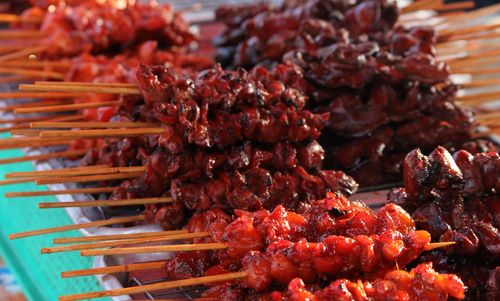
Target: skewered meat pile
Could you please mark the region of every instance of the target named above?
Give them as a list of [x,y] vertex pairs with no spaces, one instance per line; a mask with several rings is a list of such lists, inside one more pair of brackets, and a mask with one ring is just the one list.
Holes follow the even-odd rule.
[[148,40],[156,40],[160,49],[187,48],[196,39],[180,15],[174,11],[170,5],[128,4],[125,8],[121,9],[112,4],[101,4],[92,1],[72,7],[62,5],[57,7],[54,12],[47,12],[40,28],[41,34],[45,36],[40,43],[47,46],[42,57],[51,58],[71,57],[86,52],[97,54],[113,55],[135,47]]
[[174,205],[158,206],[149,206],[146,216],[150,217],[168,228],[178,225],[183,220],[185,208],[189,210],[205,210],[214,207],[254,210],[264,207],[271,208],[282,202],[292,208],[298,206],[298,200],[311,200],[319,197],[328,191],[338,191],[349,194],[356,190],[357,184],[343,173],[322,168],[323,150],[315,140],[319,135],[329,114],[316,114],[304,109],[307,98],[301,92],[304,81],[299,71],[293,65],[279,65],[269,71],[260,67],[249,71],[223,71],[219,68],[207,70],[194,77],[184,76],[164,67],[140,67],[136,78],[145,98],[130,96],[122,103],[119,119],[150,122],[165,125],[165,133],[155,138],[133,138],[112,142],[88,154],[84,164],[102,163],[116,165],[141,163],[147,168],[143,177],[125,182],[112,198],[119,199],[155,196],[170,194],[175,201]]
[[[335,280],[322,290],[315,287],[306,287],[301,279],[296,279],[291,281],[286,292],[273,292],[267,297],[266,295],[259,300],[279,301],[290,300],[296,301],[317,300],[352,300],[356,301],[371,300],[377,301],[388,300],[434,300],[445,299],[450,297],[460,299],[464,297],[464,287],[462,282],[456,275],[450,274],[439,274],[433,270],[431,264],[422,264],[408,272],[400,270],[387,273],[383,278],[370,282],[353,282],[346,279]],[[215,297],[221,296],[214,293]]]
[[283,55],[291,50],[304,49],[308,51],[315,50],[330,44],[338,39],[345,39],[348,31],[354,38],[363,35],[382,35],[386,31],[392,28],[396,21],[398,16],[397,8],[394,2],[382,0],[358,1],[341,1],[315,0],[313,1],[286,1],[282,6],[277,8],[260,4],[250,6],[232,7],[223,6],[217,10],[217,19],[226,25],[226,30],[215,40],[218,47],[217,59],[225,66],[251,67],[261,63],[281,61]]
[[[424,27],[406,28],[394,26],[398,11],[392,5],[382,1],[362,1],[351,7],[348,3],[317,0],[298,4],[289,2],[284,7],[276,9],[264,6],[254,6],[248,11],[243,8],[221,8],[218,12],[219,19],[225,23],[227,28],[219,38],[220,52],[227,54],[220,60],[234,66],[252,66],[257,64],[294,63],[301,68],[310,87],[305,91],[311,100],[307,107],[314,112],[330,112],[330,120],[320,138],[320,144],[325,148],[326,167],[344,170],[362,185],[373,185],[397,181],[401,174],[401,163],[407,152],[418,146],[429,151],[446,140],[448,148],[456,148],[471,139],[476,126],[471,112],[456,105],[454,101],[456,88],[450,84],[448,66],[434,58],[436,37],[433,29]],[[432,133],[421,129],[434,128]]]
[[[319,290],[322,282],[343,277],[372,281],[387,274],[398,266],[403,267],[416,258],[430,241],[430,234],[425,231],[415,231],[413,222],[407,213],[398,206],[391,204],[385,206],[376,214],[360,203],[352,203],[341,196],[331,193],[325,199],[311,202],[295,213],[278,206],[274,211],[260,210],[253,213],[236,210],[237,218],[233,220],[219,210],[211,210],[193,216],[186,228],[193,232],[206,231],[210,232],[210,238],[198,239],[204,242],[222,242],[228,245],[228,249],[216,251],[180,252],[166,262],[166,271],[169,278],[178,279],[242,270],[247,271],[247,276],[239,283],[217,285],[205,292],[204,296],[228,300],[264,300],[280,296],[277,292],[269,294],[271,291],[290,284],[290,295],[294,290],[294,283],[299,288],[302,281]],[[463,292],[463,284],[456,276],[442,275],[445,285],[436,287],[431,281],[428,285],[445,294],[450,292],[459,299]],[[416,269],[417,273],[433,273],[429,266],[423,265]],[[397,281],[397,275],[407,275],[409,280],[413,271],[409,274],[393,272],[394,279],[386,275],[387,280]],[[336,293],[328,291],[334,287],[330,286],[323,293],[327,295]],[[389,287],[387,283],[375,281],[377,285]],[[432,289],[426,292],[432,294]],[[350,280],[336,280],[346,282]]]
[[453,157],[443,148],[439,147],[428,156],[424,156],[418,149],[408,154],[404,162],[404,170],[405,188],[394,189],[389,196],[389,200],[399,204],[411,212],[418,228],[428,230],[435,240],[457,242],[452,246],[448,247],[443,251],[435,251],[421,257],[422,262],[432,261],[437,271],[457,273],[461,277],[469,288],[467,295],[468,300],[494,300],[498,299],[498,267],[500,256],[500,234],[498,230],[500,223],[499,199],[500,183],[500,154],[493,152],[474,155],[462,150],[455,153]]

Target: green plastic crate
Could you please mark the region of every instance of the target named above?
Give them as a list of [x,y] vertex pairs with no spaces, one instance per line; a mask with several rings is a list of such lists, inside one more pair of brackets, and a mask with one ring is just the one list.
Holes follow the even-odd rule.
[[[36,236],[14,240],[7,239],[9,234],[35,229],[72,224],[64,209],[38,209],[37,203],[41,201],[57,201],[54,197],[45,196],[32,198],[2,198],[0,205],[0,250],[3,258],[16,277],[28,299],[34,301],[49,301],[56,300],[61,295],[103,290],[96,278],[92,276],[63,279],[59,275],[63,271],[87,268],[92,267],[93,257],[81,257],[78,252],[70,252],[42,255],[39,249],[52,245],[52,239],[58,237],[68,237],[81,236],[79,231],[62,232],[49,235]],[[33,183],[23,183],[14,185],[0,186],[0,192],[3,197],[4,192],[17,191],[48,190],[45,186],[38,186]],[[17,171],[27,171],[35,170],[31,162],[24,162],[0,166],[1,179],[6,172]],[[19,150],[11,150],[7,151],[0,151],[0,158],[23,156],[23,152]],[[102,298],[101,300],[109,300],[109,298]]]

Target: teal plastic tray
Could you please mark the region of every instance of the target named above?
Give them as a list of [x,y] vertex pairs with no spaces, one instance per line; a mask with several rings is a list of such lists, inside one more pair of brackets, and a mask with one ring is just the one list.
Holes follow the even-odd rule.
[[[72,224],[64,209],[38,209],[37,203],[41,201],[57,201],[54,197],[44,197],[31,198],[3,198],[0,202],[0,251],[3,258],[16,277],[28,299],[34,301],[48,301],[57,300],[58,296],[77,293],[103,290],[96,278],[91,276],[63,279],[59,275],[63,271],[87,268],[92,267],[93,258],[80,256],[78,252],[70,252],[42,255],[39,249],[52,245],[52,238],[82,236],[78,231],[63,232],[14,240],[7,239],[9,234],[35,229]],[[14,185],[0,186],[0,193],[3,197],[5,192],[16,191],[48,190],[45,186],[38,186],[33,183],[23,183]],[[6,172],[17,171],[27,171],[35,170],[31,162],[23,162],[6,165],[0,165],[0,175],[3,179]],[[21,150],[11,150],[7,151],[0,151],[0,158],[17,157],[24,155]],[[109,300],[109,298],[102,298],[101,300]],[[1,139],[7,136],[0,136]]]

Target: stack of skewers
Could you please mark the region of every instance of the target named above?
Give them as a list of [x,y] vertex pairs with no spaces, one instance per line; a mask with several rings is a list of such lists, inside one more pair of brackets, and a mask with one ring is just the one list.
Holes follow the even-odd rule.
[[[493,87],[497,81],[478,79],[456,83],[457,75],[495,74],[498,70],[483,67],[483,63],[496,64],[498,50],[490,40],[497,35],[498,24],[463,26],[462,21],[497,13],[499,6],[464,13],[470,2],[454,5],[422,0],[399,10],[393,2],[380,0],[346,1],[287,1],[281,6],[262,5],[221,7],[215,14],[226,29],[215,39],[217,64],[208,57],[196,57],[197,37],[171,6],[118,1],[38,4],[18,15],[2,15],[11,28],[0,31],[6,41],[0,60],[0,73],[10,74],[3,82],[36,81],[19,85],[21,91],[3,94],[4,98],[40,98],[34,102],[9,104],[2,109],[16,114],[7,130],[18,136],[0,141],[0,148],[63,146],[66,150],[28,157],[7,159],[2,163],[65,157],[79,160],[79,166],[57,170],[8,173],[2,184],[33,181],[38,184],[95,183],[90,187],[50,192],[13,192],[6,196],[31,196],[86,193],[106,195],[106,199],[80,202],[40,203],[40,208],[96,207],[129,207],[138,215],[13,234],[11,239],[72,229],[121,223],[157,223],[166,231],[155,233],[138,233],[56,241],[75,245],[42,249],[43,253],[82,250],[83,256],[175,252],[171,260],[70,272],[64,276],[81,276],[110,272],[161,269],[170,282],[62,297],[63,301],[130,294],[195,285],[207,286],[201,298],[234,300],[445,300],[449,298],[475,300],[498,299],[500,247],[498,193],[500,186],[500,159],[496,145],[485,137],[498,132],[498,112],[486,106],[498,97],[498,92],[470,92],[475,88]],[[399,186],[404,176],[404,187],[390,191],[387,204],[376,213],[361,203],[348,201],[345,197],[374,185]],[[175,245],[119,247],[169,241],[187,241]],[[425,12],[433,16],[424,21],[418,15]],[[457,42],[464,46],[465,54],[456,50]],[[427,153],[437,148],[427,159],[416,147]],[[456,152],[455,159],[441,145]],[[479,124],[490,128],[481,133]]]

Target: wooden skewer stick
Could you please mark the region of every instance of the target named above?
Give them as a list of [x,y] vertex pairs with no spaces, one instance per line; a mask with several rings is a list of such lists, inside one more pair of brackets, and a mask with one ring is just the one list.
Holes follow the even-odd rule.
[[450,3],[441,3],[437,5],[432,7],[433,10],[439,11],[458,10],[470,9],[475,7],[475,2],[473,1],[462,1],[464,2]]
[[143,172],[129,172],[127,173],[110,174],[100,175],[83,176],[67,177],[51,177],[44,179],[38,179],[34,181],[38,185],[46,184],[69,183],[76,183],[93,182],[114,180],[136,178],[142,176]]
[[138,215],[136,216],[120,217],[97,221],[85,223],[62,226],[35,230],[23,232],[12,234],[8,237],[11,239],[15,239],[44,234],[54,233],[66,231],[105,226],[116,224],[128,223],[133,222],[144,221],[145,219],[143,215]]
[[461,69],[456,68],[458,69],[453,69],[453,73],[456,74],[462,74],[479,75],[498,74],[500,73],[500,68],[487,68],[482,69],[459,68]]
[[486,102],[500,99],[500,91],[493,91],[495,92],[490,92],[478,93],[457,97],[457,100],[469,103],[482,103]]
[[17,184],[22,183],[26,183],[35,181],[36,178],[17,178],[19,179],[14,179],[0,180],[0,186],[5,185]]
[[0,30],[0,39],[21,39],[39,38],[43,37],[43,35],[40,31],[36,30],[14,30],[9,29],[5,30]]
[[64,79],[64,74],[58,72],[50,71],[36,70],[19,68],[1,67],[0,68],[0,73],[6,74],[25,75],[23,76],[38,77],[46,78],[59,79]]
[[185,244],[175,245],[153,246],[132,247],[122,248],[118,248],[98,250],[83,250],[79,253],[83,256],[115,255],[138,254],[148,253],[167,252],[191,251],[212,250],[226,249],[228,244],[220,243],[201,243],[199,244]]
[[75,116],[72,114],[70,115],[59,116],[59,115],[50,117],[44,116],[24,117],[2,119],[0,119],[0,124],[8,124],[6,123],[15,124],[23,124],[33,122],[53,122],[55,121],[51,121],[53,117],[54,119],[62,117],[70,117]]
[[25,125],[21,125],[17,128],[11,129],[10,132],[12,136],[34,137],[38,137],[40,132],[39,130],[25,129],[29,126]]
[[[29,128],[30,123],[26,123],[22,124],[20,123],[13,126],[9,127],[0,128],[0,132],[1,132],[11,131],[12,135],[18,129],[25,129]],[[56,123],[56,120],[81,120],[85,118],[84,116],[80,115],[71,115],[69,116],[65,116],[54,118],[48,118],[44,115],[42,120],[54,120]],[[39,133],[37,133],[36,136],[39,136]],[[20,118],[18,119],[22,119],[24,118]]]
[[187,279],[183,280],[170,281],[125,288],[78,294],[63,296],[59,297],[59,301],[70,301],[91,299],[110,296],[114,296],[127,295],[161,290],[170,289],[189,286],[193,286],[216,282],[229,281],[244,278],[247,276],[247,272],[237,272],[233,273],[229,273],[211,276],[207,276]]
[[193,233],[189,233],[157,237],[141,238],[124,240],[112,241],[97,242],[95,243],[81,244],[44,248],[41,249],[41,253],[45,254],[70,251],[85,250],[106,248],[127,245],[134,245],[179,240],[188,240],[210,236],[208,232],[195,232]]
[[17,22],[30,23],[40,23],[44,20],[42,18],[34,16],[27,17],[27,16],[22,17],[18,15],[14,14],[6,14],[2,13],[1,15],[0,13],[0,22],[3,23],[13,23]]
[[500,119],[500,112],[492,112],[494,113],[490,113],[482,114],[476,117],[477,120],[480,121],[492,120],[497,121],[497,119]]
[[46,154],[27,156],[20,157],[16,158],[0,159],[0,165],[3,164],[15,163],[29,161],[43,161],[48,160],[54,158],[64,158],[79,157],[87,153],[89,151],[87,150],[75,150],[71,151],[67,151],[51,152]]
[[8,92],[0,93],[0,99],[24,99],[43,98],[52,99],[61,98],[70,99],[75,98],[83,96],[82,95],[78,93],[58,93],[36,92],[26,92],[19,91],[15,92]]
[[139,233],[118,234],[110,235],[106,235],[86,236],[63,238],[55,238],[53,241],[54,244],[58,244],[75,243],[85,242],[108,241],[125,240],[132,239],[154,237],[162,237],[172,235],[185,234],[190,232],[187,230],[172,230],[168,231],[153,232]]
[[39,113],[60,112],[69,111],[73,111],[92,108],[117,106],[120,105],[120,101],[108,101],[104,102],[91,102],[87,103],[69,104],[60,105],[52,106],[42,106],[38,107],[20,108],[13,111],[17,114]]
[[7,127],[4,127],[0,128],[0,133],[8,132],[12,132],[10,133],[13,135],[15,134],[12,134],[13,131],[16,131],[20,129],[25,129],[29,127],[29,125],[27,124],[18,124],[16,125],[11,126]]
[[435,0],[424,0],[420,1],[417,1],[413,2],[407,6],[400,9],[402,14],[413,12],[431,7],[434,4]]
[[56,131],[43,131],[40,133],[40,137],[47,138],[61,138],[65,137],[80,138],[94,138],[117,137],[129,137],[146,135],[150,135],[161,134],[165,132],[166,128],[132,128],[130,129],[109,129],[87,130],[70,131],[66,130]]
[[23,178],[38,179],[41,177],[58,177],[65,174],[63,172],[68,172],[81,173],[85,174],[91,172],[95,169],[100,169],[105,168],[106,165],[96,165],[92,166],[74,167],[63,169],[61,173],[57,172],[59,169],[51,170],[29,171],[25,175],[23,171],[19,173],[15,172],[5,175],[5,177],[9,179],[16,178]]
[[121,167],[110,167],[106,165],[92,165],[94,166],[89,166],[73,168],[68,168],[48,170],[35,171],[21,172],[12,172],[5,175],[6,178],[33,177],[58,176],[72,176],[89,175],[110,174],[130,172],[142,172],[147,169],[143,166]]
[[77,128],[81,129],[90,128],[101,128],[105,129],[110,128],[138,128],[157,127],[157,125],[148,123],[140,122],[57,122],[43,121],[41,122],[34,122],[30,123],[30,128],[56,128],[60,129],[67,128]]
[[426,246],[425,249],[427,251],[439,248],[450,246],[455,244],[455,242],[438,242],[436,243],[431,243]]
[[11,126],[3,127],[0,128],[0,133],[9,132],[15,131],[19,129],[25,129],[29,128],[29,124],[25,123],[23,124],[16,124]]
[[[197,244],[185,244],[175,245],[153,246],[132,247],[122,248],[118,248],[98,250],[83,250],[79,253],[83,256],[117,255],[138,254],[150,253],[165,252],[191,251],[208,250],[214,250],[225,249],[228,247],[227,244],[221,243],[201,243]],[[432,243],[428,244],[425,248],[426,250],[430,250],[447,246],[454,244],[456,242],[440,242],[438,243]]]
[[67,82],[45,81],[37,81],[36,80],[35,85],[46,85],[51,86],[55,85],[62,86],[78,86],[99,87],[121,88],[137,88],[137,85],[133,84],[123,83],[106,83],[84,82]]
[[114,192],[118,187],[98,187],[94,188],[84,188],[78,189],[56,190],[40,191],[18,192],[11,192],[5,193],[5,197],[9,198],[18,197],[32,197],[37,196],[60,195],[86,194],[109,193]]
[[487,65],[496,63],[500,60],[499,59],[498,57],[492,57],[484,58],[479,57],[475,58],[472,58],[468,60],[463,61],[463,62],[459,61],[451,62],[451,64],[450,65],[453,73],[458,73],[454,71],[456,70],[464,69],[467,67],[476,67],[480,65],[486,64]]
[[[45,60],[41,61],[35,60],[12,60],[10,61],[6,61],[0,62],[0,66],[5,67],[16,67],[20,68],[37,67],[45,68],[47,67],[61,69],[67,69],[71,66],[71,62],[69,60],[51,61]],[[23,47],[26,48],[26,46]],[[22,49],[24,48],[19,48]]]
[[14,75],[13,76],[5,77],[0,78],[0,84],[12,83],[16,83],[32,78],[28,76]]
[[70,142],[74,140],[73,138],[68,138],[70,139],[64,138],[45,139],[41,139],[38,137],[22,137],[18,138],[12,138],[0,140],[0,150],[12,149],[19,148],[23,148],[27,147],[31,148],[45,146],[67,146]]
[[171,203],[172,199],[169,197],[159,197],[155,198],[141,198],[137,199],[117,200],[108,200],[86,201],[64,202],[51,202],[39,203],[39,208],[43,209],[54,208],[60,208],[83,207],[97,207],[106,206],[110,207],[117,206],[129,206],[151,204],[160,204]]
[[471,34],[484,31],[490,31],[496,29],[500,26],[500,24],[486,24],[488,25],[483,25],[469,26],[461,28],[455,29],[447,29],[440,31],[438,35],[440,40],[452,41],[453,40],[460,39],[460,36],[465,35]]
[[[16,44],[12,44],[0,45],[0,54],[8,53],[13,51],[17,51],[25,49],[29,47],[32,47],[36,45],[32,44],[28,44],[22,43],[24,44],[17,43]],[[18,64],[17,66],[19,66]]]
[[473,88],[489,86],[495,86],[500,85],[500,79],[483,79],[481,80],[476,80],[470,81],[472,82],[458,84],[458,86],[462,87],[463,88]]
[[5,61],[17,59],[30,56],[31,55],[38,54],[44,52],[48,47],[49,46],[41,45],[43,46],[39,46],[28,48],[11,53],[0,56],[0,62]]
[[161,261],[159,262],[154,262],[136,263],[123,265],[89,269],[77,270],[62,272],[61,275],[62,278],[67,278],[85,276],[105,274],[109,274],[123,272],[141,271],[150,270],[162,269],[165,265],[165,261]]
[[76,92],[81,93],[86,93],[109,94],[123,94],[140,95],[141,93],[138,87],[133,88],[123,87],[125,88],[117,87],[111,87],[89,86],[76,86],[46,85],[41,85],[23,84],[18,87],[22,91],[34,91],[59,92],[68,92],[72,93]]
[[63,99],[53,99],[55,100],[47,99],[49,100],[44,100],[40,101],[25,103],[17,104],[9,106],[0,107],[0,111],[7,112],[13,111],[19,108],[26,108],[35,106],[48,105],[52,105],[67,104],[68,101]]
[[489,51],[470,53],[463,56],[450,58],[448,59],[441,59],[452,65],[456,62],[463,62],[472,59],[492,57],[497,57],[500,53],[500,49],[494,49]]

